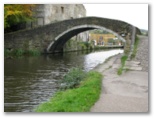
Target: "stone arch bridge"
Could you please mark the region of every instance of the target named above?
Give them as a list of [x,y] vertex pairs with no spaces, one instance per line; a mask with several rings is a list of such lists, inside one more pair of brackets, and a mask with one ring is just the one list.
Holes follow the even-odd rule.
[[11,33],[5,34],[4,37],[4,48],[10,50],[14,49],[31,50],[37,50],[43,53],[48,53],[61,52],[63,49],[64,44],[72,37],[80,33],[88,30],[97,29],[101,29],[106,30],[112,33],[125,42],[124,50],[128,53],[132,50],[136,34],[138,33],[139,35],[140,31],[140,30],[132,25],[122,21],[104,18],[92,17],[85,17],[81,18],[74,19],[68,20],[66,20],[58,22],[43,26],[31,29],[23,30]]

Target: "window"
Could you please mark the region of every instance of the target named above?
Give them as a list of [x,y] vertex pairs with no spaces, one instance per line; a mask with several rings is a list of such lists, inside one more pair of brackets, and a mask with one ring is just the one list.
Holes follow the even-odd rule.
[[64,13],[64,7],[61,7],[61,12]]

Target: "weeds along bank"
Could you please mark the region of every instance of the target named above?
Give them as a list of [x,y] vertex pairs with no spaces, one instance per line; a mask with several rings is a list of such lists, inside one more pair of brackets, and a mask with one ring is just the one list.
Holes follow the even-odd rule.
[[39,105],[35,110],[37,112],[86,112],[90,110],[90,109],[99,98],[100,92],[101,92],[102,80],[102,76],[100,73],[93,71],[87,72],[87,73],[77,68],[73,68],[72,70],[68,72],[69,73],[65,75],[62,84],[64,85],[60,88],[62,89],[58,92],[48,101]]
[[[140,40],[138,36],[136,36],[135,39],[133,51],[131,55],[130,56],[130,60],[134,59],[136,56],[137,51],[139,42]],[[123,55],[121,58],[121,65],[117,72],[118,75],[121,75],[124,69],[125,64],[128,58],[128,55]]]
[[[69,40],[65,45],[63,48],[63,52],[79,51],[93,50],[94,48],[92,44],[87,42],[80,42]],[[10,56],[20,56],[27,55],[34,56],[41,55],[42,53],[42,52],[36,49],[31,50],[29,49],[25,50],[20,48],[18,49],[4,49],[4,55],[5,57]]]
[[21,49],[17,49],[12,51],[5,49],[4,50],[4,55],[5,57],[12,56],[22,56],[24,55],[37,56],[42,54],[37,50],[29,50],[25,51]]

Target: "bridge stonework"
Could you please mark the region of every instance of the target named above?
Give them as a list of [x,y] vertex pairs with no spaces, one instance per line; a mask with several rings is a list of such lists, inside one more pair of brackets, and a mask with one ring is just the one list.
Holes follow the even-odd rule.
[[[39,51],[43,53],[50,53],[59,52],[63,51],[63,47],[66,42],[72,37],[82,32],[89,30],[95,29],[99,29],[106,30],[113,33],[118,36],[121,40],[125,41],[125,47],[124,49],[126,53],[128,53],[132,50],[131,48],[134,42],[135,38],[134,38],[137,33],[139,34],[140,30],[132,25],[122,21],[95,17],[83,17],[85,18],[80,18],[62,21],[54,23],[48,25],[44,25],[44,26],[31,29],[19,31],[11,33],[5,34],[4,37],[4,48],[7,49],[13,49],[11,50],[17,49],[21,49],[26,51],[29,50],[35,50]],[[133,32],[136,31],[135,33]]]

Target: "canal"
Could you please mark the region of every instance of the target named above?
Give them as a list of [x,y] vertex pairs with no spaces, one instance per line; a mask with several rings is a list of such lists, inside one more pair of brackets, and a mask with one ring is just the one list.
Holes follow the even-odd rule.
[[91,70],[99,64],[104,62],[106,58],[119,53],[123,53],[123,49],[115,49],[111,50],[107,50],[91,52],[82,53],[80,52],[74,52],[62,54],[50,55],[44,55],[35,57],[35,56],[28,57],[24,57],[9,59],[5,59],[4,62],[4,111],[7,112],[32,112],[35,107],[41,103],[47,101],[58,89],[59,82],[62,78],[66,72],[68,72],[70,68],[75,67],[80,67],[87,71]]

